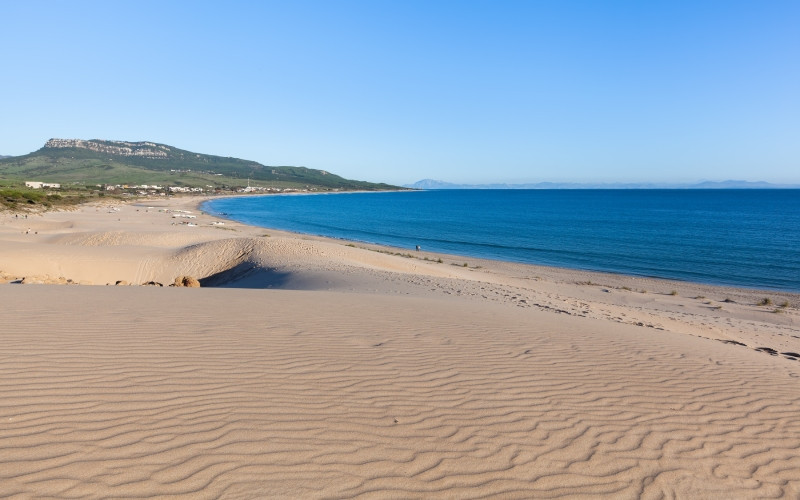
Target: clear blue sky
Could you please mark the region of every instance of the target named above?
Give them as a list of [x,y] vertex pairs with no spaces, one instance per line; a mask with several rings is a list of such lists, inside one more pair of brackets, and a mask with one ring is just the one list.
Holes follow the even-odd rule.
[[197,152],[250,159],[269,165],[303,165],[362,180],[407,183],[429,178],[466,183],[560,181],[683,181],[737,179],[800,183],[800,0],[639,1],[411,1],[407,0],[242,2],[6,1],[0,2],[0,154],[21,155],[38,149],[49,137],[150,140]]

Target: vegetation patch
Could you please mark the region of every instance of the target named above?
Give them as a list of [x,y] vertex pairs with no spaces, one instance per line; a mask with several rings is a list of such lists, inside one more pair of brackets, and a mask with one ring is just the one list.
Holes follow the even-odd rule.
[[6,209],[14,211],[59,208],[67,206],[71,206],[85,202],[97,195],[89,192],[77,190],[68,190],[61,193],[55,193],[48,191],[17,187],[0,187],[0,209]]

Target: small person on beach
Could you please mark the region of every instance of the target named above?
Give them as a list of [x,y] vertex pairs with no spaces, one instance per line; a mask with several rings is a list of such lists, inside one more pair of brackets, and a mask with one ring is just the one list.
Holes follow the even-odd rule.
[[419,252],[420,250],[420,245],[416,245],[416,251]]

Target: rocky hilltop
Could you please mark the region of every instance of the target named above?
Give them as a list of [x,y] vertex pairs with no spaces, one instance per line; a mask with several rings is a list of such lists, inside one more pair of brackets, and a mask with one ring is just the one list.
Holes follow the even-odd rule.
[[288,189],[315,191],[393,190],[397,187],[343,178],[327,171],[294,166],[266,166],[255,161],[198,153],[155,142],[136,142],[115,140],[51,138],[41,149],[25,155],[0,159],[0,179],[19,182],[36,181],[74,185],[119,185],[123,186],[154,185],[190,188],[237,190]]
[[74,148],[85,149],[96,152],[121,156],[131,156],[155,159],[166,159],[170,150],[167,146],[157,144],[150,142],[103,141],[97,140],[65,139],[52,138],[46,142],[44,148]]

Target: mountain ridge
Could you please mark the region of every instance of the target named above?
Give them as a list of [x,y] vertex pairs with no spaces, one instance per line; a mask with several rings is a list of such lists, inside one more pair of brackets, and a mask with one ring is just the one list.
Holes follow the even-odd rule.
[[700,181],[696,183],[584,183],[548,182],[513,184],[503,183],[477,184],[459,184],[430,179],[424,179],[411,184],[402,185],[403,187],[426,190],[437,189],[800,189],[800,185],[784,184],[776,184],[760,181],[727,180],[723,181]]
[[97,184],[154,184],[159,183],[182,186],[243,187],[250,184],[322,190],[391,190],[400,188],[386,184],[346,179],[327,171],[295,166],[267,166],[251,160],[197,153],[150,141],[126,141],[95,139],[69,139],[51,138],[40,149],[26,155],[0,158],[0,178],[18,181],[43,180],[47,182]]

